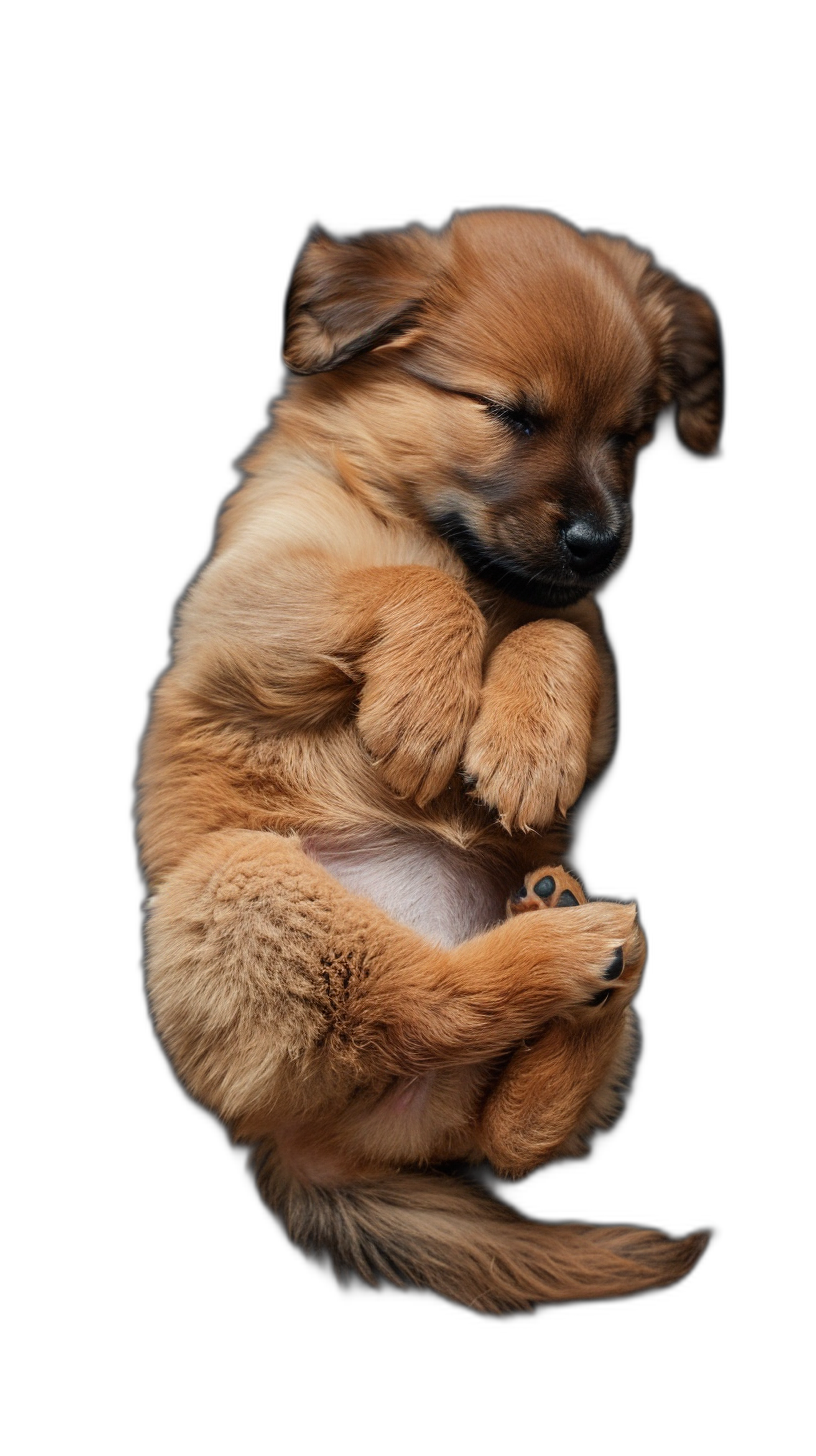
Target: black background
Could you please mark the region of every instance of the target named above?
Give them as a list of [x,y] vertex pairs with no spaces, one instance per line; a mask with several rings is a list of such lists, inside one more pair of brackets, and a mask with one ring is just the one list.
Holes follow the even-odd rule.
[[[533,165],[487,134],[469,148],[450,138],[420,151],[405,143],[392,147],[387,167],[371,158],[372,124],[334,129],[324,151],[276,126],[267,152],[182,126],[131,151],[119,234],[122,366],[117,378],[119,458],[129,494],[121,545],[122,619],[134,632],[121,676],[125,702],[117,817],[127,993],[123,1021],[136,1159],[116,1214],[122,1229],[111,1274],[119,1320],[143,1319],[193,1354],[315,1348],[383,1353],[402,1370],[422,1360],[439,1370],[451,1351],[509,1369],[535,1370],[557,1358],[586,1374],[588,1400],[601,1371],[653,1368],[681,1388],[711,1375],[721,1350],[733,1350],[753,1324],[741,1238],[754,1196],[738,1148],[745,1106],[737,1016],[743,1010],[752,949],[740,927],[736,859],[744,851],[733,749],[739,732],[741,563],[731,532],[738,475],[746,469],[742,290],[734,272],[740,199],[720,165],[702,169],[671,149],[641,155],[637,132],[610,133],[600,154],[546,142],[546,164]],[[442,224],[453,211],[493,205],[551,210],[577,225],[629,237],[711,298],[720,317],[729,368],[723,449],[716,460],[695,456],[667,432],[640,457],[631,557],[602,602],[619,670],[621,737],[615,762],[580,817],[580,864],[592,897],[637,898],[651,950],[639,1005],[645,1046],[627,1113],[586,1160],[546,1171],[506,1194],[524,1212],[545,1222],[636,1223],[682,1233],[708,1226],[714,1237],[697,1270],[675,1287],[627,1300],[551,1307],[526,1318],[490,1321],[427,1296],[339,1287],[288,1246],[221,1131],[181,1093],[152,1036],[141,996],[140,891],[131,842],[131,784],[150,688],[165,664],[172,606],[207,553],[217,505],[236,483],[235,460],[260,429],[280,380],[280,318],[291,266],[313,220],[338,233],[409,223]]]

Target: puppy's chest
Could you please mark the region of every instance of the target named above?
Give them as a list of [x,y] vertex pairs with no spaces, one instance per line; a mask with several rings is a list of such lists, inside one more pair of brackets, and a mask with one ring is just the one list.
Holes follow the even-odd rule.
[[410,832],[390,833],[374,827],[369,831],[357,830],[353,839],[314,834],[302,839],[303,849],[349,889],[370,899],[395,920],[415,930],[439,946],[453,946],[490,928],[505,917],[505,892],[494,871],[479,862],[477,857],[425,835]]

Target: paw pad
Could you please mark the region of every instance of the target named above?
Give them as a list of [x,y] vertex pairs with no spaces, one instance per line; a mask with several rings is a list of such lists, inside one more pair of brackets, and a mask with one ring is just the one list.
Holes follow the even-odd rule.
[[507,903],[507,911],[509,915],[535,910],[572,907],[586,902],[586,898],[578,881],[558,865],[545,871],[537,870],[527,875],[524,884],[512,892]]

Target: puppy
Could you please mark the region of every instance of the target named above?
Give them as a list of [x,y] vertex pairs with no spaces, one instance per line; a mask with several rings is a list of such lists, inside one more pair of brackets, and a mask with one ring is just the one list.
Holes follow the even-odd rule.
[[480,1310],[509,1311],[542,1301],[619,1294],[678,1279],[700,1255],[705,1235],[675,1240],[642,1228],[531,1224],[493,1200],[460,1168],[487,1160],[501,1174],[518,1177],[554,1156],[583,1152],[589,1131],[614,1117],[634,1053],[633,999],[645,952],[633,904],[590,902],[562,866],[568,810],[611,753],[615,717],[613,669],[593,593],[622,560],[630,538],[634,463],[662,408],[673,401],[681,440],[703,454],[716,448],[722,412],[721,339],[712,306],[624,240],[578,231],[546,213],[460,213],[439,233],[419,227],[339,241],[315,229],[297,262],[286,309],[285,359],[291,373],[271,425],[243,459],[243,483],[223,508],[213,555],[182,601],[171,664],[155,691],[140,773],[139,838],[150,893],[147,932],[149,998],[158,1032],[184,1085],[253,1150],[259,1188],[297,1242],[370,1279],[425,1285]]

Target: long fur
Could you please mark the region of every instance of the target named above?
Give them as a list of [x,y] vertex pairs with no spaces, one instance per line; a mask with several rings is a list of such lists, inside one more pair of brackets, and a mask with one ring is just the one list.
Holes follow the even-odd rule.
[[184,1085],[254,1149],[259,1188],[301,1245],[328,1250],[340,1269],[429,1287],[481,1310],[523,1309],[538,1301],[622,1293],[677,1279],[701,1252],[703,1236],[674,1241],[652,1230],[529,1224],[444,1166],[485,1161],[515,1178],[553,1157],[584,1152],[591,1132],[616,1116],[636,1048],[632,1008],[646,953],[634,906],[591,901],[562,866],[569,808],[610,756],[615,732],[615,676],[593,592],[627,550],[634,462],[662,406],[675,401],[679,434],[693,450],[715,448],[723,393],[719,333],[710,304],[623,240],[582,234],[544,213],[461,214],[438,234],[418,228],[339,242],[316,230],[297,264],[287,305],[286,359],[292,371],[273,423],[245,458],[243,483],[222,512],[214,553],[180,607],[171,666],[156,688],[140,771],[139,835],[149,892],[147,987],[158,1032]]

